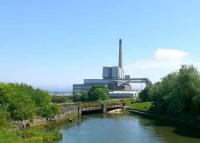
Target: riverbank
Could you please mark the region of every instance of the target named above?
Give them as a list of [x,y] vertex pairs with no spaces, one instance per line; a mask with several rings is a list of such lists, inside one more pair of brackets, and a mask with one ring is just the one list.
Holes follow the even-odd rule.
[[140,115],[144,117],[150,118],[154,120],[157,120],[162,121],[167,123],[171,123],[175,124],[182,125],[189,127],[195,128],[199,130],[200,130],[200,123],[194,121],[189,118],[184,118],[174,117],[167,115],[162,115],[153,110],[151,110],[152,105],[153,107],[153,102],[137,102],[139,103],[135,103],[129,104],[128,108],[125,108],[131,113],[132,113]]
[[70,104],[66,105],[59,106],[60,112],[61,113],[51,118],[38,118],[30,120],[16,121],[10,122],[10,126],[3,128],[0,127],[0,143],[50,143],[58,141],[62,139],[62,134],[58,132],[57,127],[58,126],[62,124],[69,124],[77,121],[79,117],[78,110],[78,105],[76,104]]
[[57,131],[48,130],[47,128],[32,128],[24,130],[13,130],[4,128],[0,130],[0,143],[48,143],[58,141],[62,139],[62,134],[61,134]]
[[78,120],[78,116],[73,115],[69,115],[71,116],[67,116],[64,120],[62,117],[62,120],[54,120],[46,122],[43,122],[41,123],[28,128],[29,127],[22,129],[24,128],[18,129],[14,128],[4,128],[0,129],[0,143],[53,143],[62,140],[62,135],[59,131],[57,127],[63,125],[63,124],[68,125],[69,125],[72,123],[77,121]]

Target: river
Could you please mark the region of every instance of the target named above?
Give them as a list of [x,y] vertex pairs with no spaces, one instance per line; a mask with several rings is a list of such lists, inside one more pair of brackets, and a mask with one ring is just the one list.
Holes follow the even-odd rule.
[[116,115],[99,114],[95,115],[89,115],[83,116],[81,121],[68,127],[63,128],[59,130],[63,136],[63,140],[58,143],[132,143],[130,142],[137,143],[200,143],[200,132],[190,128],[186,128],[177,126],[173,126],[163,123],[145,118],[141,117],[137,115],[130,114],[126,115]]

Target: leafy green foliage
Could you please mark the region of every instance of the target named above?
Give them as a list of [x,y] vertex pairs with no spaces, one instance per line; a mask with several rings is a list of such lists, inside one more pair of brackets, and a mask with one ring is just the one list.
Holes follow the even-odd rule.
[[27,120],[31,119],[35,116],[49,117],[54,115],[57,114],[58,109],[52,105],[51,104],[51,99],[49,94],[45,91],[43,91],[39,89],[33,89],[32,87],[25,84],[18,84],[10,83],[4,84],[6,83],[0,83],[0,107],[6,110],[10,115],[12,120]]
[[105,86],[94,86],[89,90],[88,95],[88,99],[91,101],[104,100],[108,99],[108,88]]
[[73,96],[73,100],[74,102],[83,101],[83,102],[87,101],[91,101],[104,100],[108,99],[108,88],[105,86],[97,85],[99,86],[92,86],[88,93],[77,93]]
[[156,83],[150,87],[146,87],[144,91],[142,91],[140,96],[143,101],[154,101],[155,107],[154,105],[154,110],[159,112],[176,116],[184,113],[192,115],[190,116],[200,115],[200,75],[198,71],[194,66],[190,65],[191,66],[183,65],[179,71],[177,72],[172,73],[163,78],[161,81]]
[[9,127],[9,123],[10,125],[9,120],[9,114],[5,109],[1,108],[0,109],[0,130],[1,128],[5,128]]
[[41,89],[37,89],[33,91],[32,96],[33,99],[36,105],[37,106],[42,108],[43,107],[49,106],[49,105],[51,102],[51,100],[48,92],[40,90]]
[[76,102],[80,101],[81,95],[81,93],[75,93],[77,94],[73,95],[73,101]]
[[80,101],[88,101],[89,99],[88,94],[86,93],[82,93],[80,97]]
[[41,89],[33,89],[32,87],[25,84],[4,83],[0,83],[0,143],[8,143],[12,142],[13,143],[33,143],[38,142],[36,143],[52,142],[57,141],[61,138],[60,134],[56,132],[42,131],[36,131],[30,132],[26,130],[24,131],[20,131],[12,130],[10,127],[11,120],[32,120],[35,115],[47,118],[51,118],[57,114],[58,114],[58,107],[55,105],[51,104],[50,96],[49,96],[48,92],[40,90]]
[[200,114],[200,95],[196,95],[198,96],[193,97],[192,102],[192,108],[193,112],[198,114],[199,116]]
[[22,120],[33,119],[35,108],[34,102],[32,100],[31,96],[28,96],[23,93],[18,92],[16,93],[12,93],[14,94],[10,96],[9,103],[8,111],[11,113],[11,117],[15,120]]
[[139,98],[143,101],[145,102],[146,101],[152,100],[150,98],[152,97],[148,96],[148,95],[152,94],[150,93],[151,91],[151,85],[148,86],[142,91],[141,92],[139,95]]
[[40,113],[42,117],[48,118],[52,118],[53,117],[57,114],[59,113],[58,107],[55,105],[51,105],[40,109]]

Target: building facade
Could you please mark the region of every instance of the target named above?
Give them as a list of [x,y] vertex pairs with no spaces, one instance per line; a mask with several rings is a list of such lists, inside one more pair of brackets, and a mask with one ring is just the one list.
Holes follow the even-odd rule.
[[124,91],[128,90],[132,90],[132,88],[130,84],[127,81],[123,80],[118,81],[120,80],[118,79],[123,79],[126,77],[130,77],[131,76],[127,75],[125,77],[123,67],[122,50],[122,41],[120,38],[119,43],[119,62],[118,66],[107,67],[103,67],[102,78],[103,79],[85,79],[83,84],[74,84],[73,87],[73,93],[75,93],[80,92],[78,93],[84,92],[88,92],[91,87],[97,85],[102,85],[107,86],[110,91],[114,91],[119,90]]

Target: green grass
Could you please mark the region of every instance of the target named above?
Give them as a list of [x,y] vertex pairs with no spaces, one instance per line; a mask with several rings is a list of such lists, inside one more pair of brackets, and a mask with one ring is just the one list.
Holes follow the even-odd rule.
[[59,132],[55,131],[40,130],[36,129],[31,129],[24,131],[16,131],[9,129],[1,129],[0,132],[0,143],[52,143],[58,141],[62,139],[62,135]]
[[128,106],[136,109],[141,110],[147,111],[148,110],[152,107],[153,103],[154,102],[138,102],[134,103],[128,104]]

